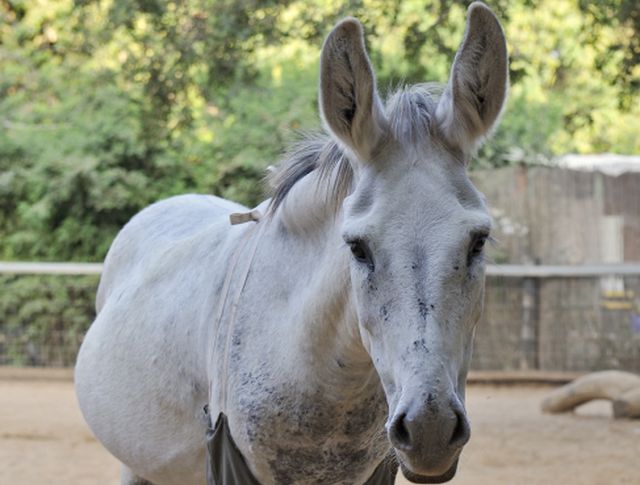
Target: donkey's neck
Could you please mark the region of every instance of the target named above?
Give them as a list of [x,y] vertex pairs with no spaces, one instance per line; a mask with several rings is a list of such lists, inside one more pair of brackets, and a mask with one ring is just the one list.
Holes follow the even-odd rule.
[[349,254],[340,234],[340,210],[329,197],[324,187],[318,187],[316,175],[312,173],[300,181],[290,192],[271,222],[287,238],[289,245],[299,248],[294,261],[289,261],[290,269],[295,285],[291,317],[288,321],[289,333],[295,341],[294,345],[304,356],[303,362],[308,362],[309,375],[304,378],[321,381],[326,391],[334,391],[344,399],[344,393],[376,392],[379,383],[370,358],[362,343],[355,304],[352,295],[349,271]]
[[339,220],[339,214],[347,189],[345,180],[351,180],[343,174],[349,171],[343,167],[344,163],[334,166],[326,172],[319,168],[314,170],[296,182],[288,191],[285,198],[278,205],[275,216],[289,234],[308,239],[321,239],[326,240],[329,233],[336,231],[336,224]]
[[293,331],[299,351],[306,355],[306,361],[310,363],[308,369],[311,375],[306,377],[320,381],[327,392],[334,393],[336,398],[343,399],[349,395],[376,392],[379,382],[370,358],[362,343],[352,292],[344,243],[336,230],[328,232],[329,238],[324,243],[324,250],[319,252],[317,245],[313,244],[315,256],[305,264],[307,271],[311,268],[311,275],[305,286],[300,288],[297,307],[292,320]]
[[[252,464],[252,468],[263,483],[364,483],[388,453],[389,445],[384,432],[384,422],[388,413],[385,396],[378,376],[361,339],[357,315],[350,285],[348,252],[339,232],[339,212],[324,220],[319,220],[317,230],[299,233],[286,226],[279,211],[268,221],[270,234],[265,234],[265,239],[280,242],[271,247],[269,269],[279,268],[281,276],[286,277],[289,290],[272,335],[280,344],[269,347],[279,355],[269,354],[274,365],[266,394],[247,406],[250,415],[260,415],[260,422],[249,423],[245,434],[240,434],[239,444]],[[294,457],[306,456],[304,468]],[[271,292],[280,293],[282,288],[278,287]]]
[[[240,449],[261,483],[333,483],[348,484],[365,482],[388,452],[389,446],[384,433],[384,422],[388,413],[385,396],[370,357],[363,345],[351,289],[349,270],[349,253],[340,235],[340,211],[330,211],[312,204],[307,209],[314,210],[314,224],[299,226],[290,222],[300,214],[286,213],[284,205],[260,224],[265,224],[246,292],[252,295],[252,305],[244,305],[231,339],[230,368],[236,377],[229,389],[229,421]],[[299,203],[311,203],[300,194]],[[300,211],[304,206],[297,205],[293,210]],[[322,195],[322,190],[307,195]],[[293,201],[290,193],[285,204]],[[270,305],[259,305],[267,300]]]

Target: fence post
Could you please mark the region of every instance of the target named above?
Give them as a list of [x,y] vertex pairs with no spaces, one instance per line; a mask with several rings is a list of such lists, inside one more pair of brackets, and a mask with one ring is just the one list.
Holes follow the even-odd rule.
[[539,309],[539,296],[538,279],[534,277],[524,277],[522,284],[522,312],[520,342],[521,351],[520,354],[520,370],[536,370],[539,368],[538,355],[538,331]]

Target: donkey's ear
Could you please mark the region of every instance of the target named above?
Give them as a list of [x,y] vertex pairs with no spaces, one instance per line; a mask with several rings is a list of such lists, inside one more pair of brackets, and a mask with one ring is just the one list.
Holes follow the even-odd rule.
[[385,135],[387,123],[376,87],[375,76],[365,49],[362,25],[355,19],[347,18],[339,23],[327,37],[322,50],[320,72],[320,111],[325,125],[336,137],[356,154],[360,160],[367,161],[372,158],[377,147]]
[[448,142],[467,155],[471,155],[496,124],[504,106],[508,88],[508,62],[505,36],[497,18],[487,6],[479,2],[473,2],[468,9],[465,35],[462,43],[455,57],[448,84],[437,107],[436,118]]

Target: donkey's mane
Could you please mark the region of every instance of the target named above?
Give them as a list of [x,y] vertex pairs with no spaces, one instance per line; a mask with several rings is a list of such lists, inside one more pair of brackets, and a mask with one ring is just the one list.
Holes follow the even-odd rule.
[[[326,184],[329,197],[333,202],[340,202],[351,193],[354,175],[353,168],[344,150],[336,140],[324,132],[312,134],[306,134],[286,152],[282,160],[270,173],[269,180],[272,190],[270,209],[273,213],[283,203],[290,191],[299,180],[314,171],[318,173],[318,184]],[[442,86],[434,83],[427,83],[401,87],[389,93],[385,105],[385,109],[391,134],[400,144],[415,144],[432,136],[432,123]]]

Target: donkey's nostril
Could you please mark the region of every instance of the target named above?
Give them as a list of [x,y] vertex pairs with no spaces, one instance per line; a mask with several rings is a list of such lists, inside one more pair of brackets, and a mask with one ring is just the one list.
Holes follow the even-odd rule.
[[400,413],[393,421],[389,430],[389,436],[390,440],[395,447],[402,450],[407,450],[411,448],[411,436],[405,421],[406,417],[406,413]]
[[469,440],[470,436],[470,427],[467,418],[461,412],[455,411],[456,421],[456,425],[453,431],[450,441],[450,446],[456,448],[464,446]]

